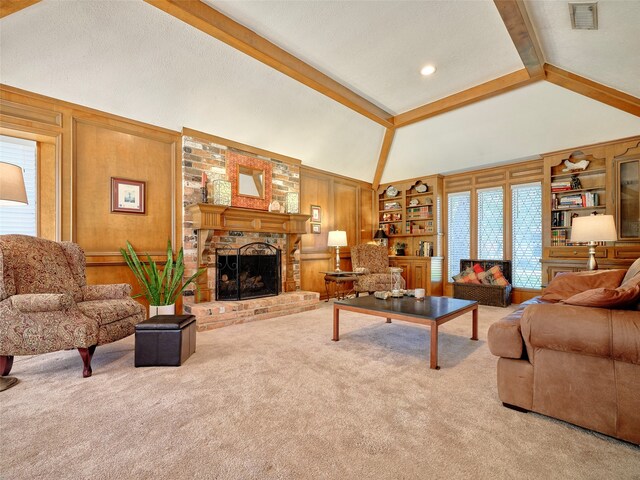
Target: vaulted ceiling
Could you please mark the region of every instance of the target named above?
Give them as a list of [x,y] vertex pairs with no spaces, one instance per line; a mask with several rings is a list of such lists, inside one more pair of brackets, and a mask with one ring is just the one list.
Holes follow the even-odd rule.
[[[640,1],[598,1],[599,30],[571,30],[567,1],[457,1],[234,1],[118,0],[44,0],[0,19],[0,83],[176,130],[187,127],[301,159],[304,164],[375,183],[525,159],[547,151],[640,134],[640,35]],[[438,71],[430,77],[420,76],[419,69],[426,64],[434,64]]]

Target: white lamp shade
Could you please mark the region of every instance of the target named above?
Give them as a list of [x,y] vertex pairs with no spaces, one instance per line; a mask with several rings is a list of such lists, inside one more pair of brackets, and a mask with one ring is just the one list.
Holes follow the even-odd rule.
[[329,231],[328,236],[328,246],[333,247],[339,247],[348,245],[346,231]]
[[0,162],[0,204],[11,205],[17,203],[28,203],[23,176],[23,173],[21,167],[8,163]]
[[571,239],[572,242],[609,241],[617,241],[617,235],[613,215],[590,215],[574,218],[572,222]]

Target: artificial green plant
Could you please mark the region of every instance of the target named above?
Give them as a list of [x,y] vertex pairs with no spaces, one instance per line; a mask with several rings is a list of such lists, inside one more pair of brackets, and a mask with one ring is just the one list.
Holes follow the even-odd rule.
[[196,283],[193,281],[207,269],[201,268],[188,278],[183,285],[182,281],[185,270],[183,248],[181,248],[174,262],[171,242],[169,239],[167,250],[167,258],[164,269],[160,270],[155,262],[147,252],[147,264],[141,261],[128,240],[126,244],[126,250],[121,247],[120,252],[142,288],[143,292],[132,297],[144,296],[148,301],[150,305],[157,306],[174,304],[179,296],[189,284]]

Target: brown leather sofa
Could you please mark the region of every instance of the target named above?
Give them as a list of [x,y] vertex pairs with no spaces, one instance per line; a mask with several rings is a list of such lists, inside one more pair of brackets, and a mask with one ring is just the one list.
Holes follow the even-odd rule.
[[[598,308],[547,302],[538,297],[520,305],[518,309],[491,326],[488,333],[488,343],[491,352],[498,357],[497,376],[499,398],[505,406],[539,413],[553,417],[627,441],[640,444],[640,302],[621,309]],[[640,274],[640,258],[627,272],[622,284]]]

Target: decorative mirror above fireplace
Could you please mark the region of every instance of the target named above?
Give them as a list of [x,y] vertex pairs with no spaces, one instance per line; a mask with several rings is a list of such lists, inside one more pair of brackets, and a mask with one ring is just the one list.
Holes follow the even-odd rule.
[[232,151],[228,151],[226,156],[227,164],[227,174],[232,186],[232,206],[249,208],[261,210],[267,210],[271,202],[272,190],[272,163],[262,159],[240,154]]
[[264,198],[264,170],[247,167],[240,165],[238,173],[238,194],[240,195],[259,198]]

